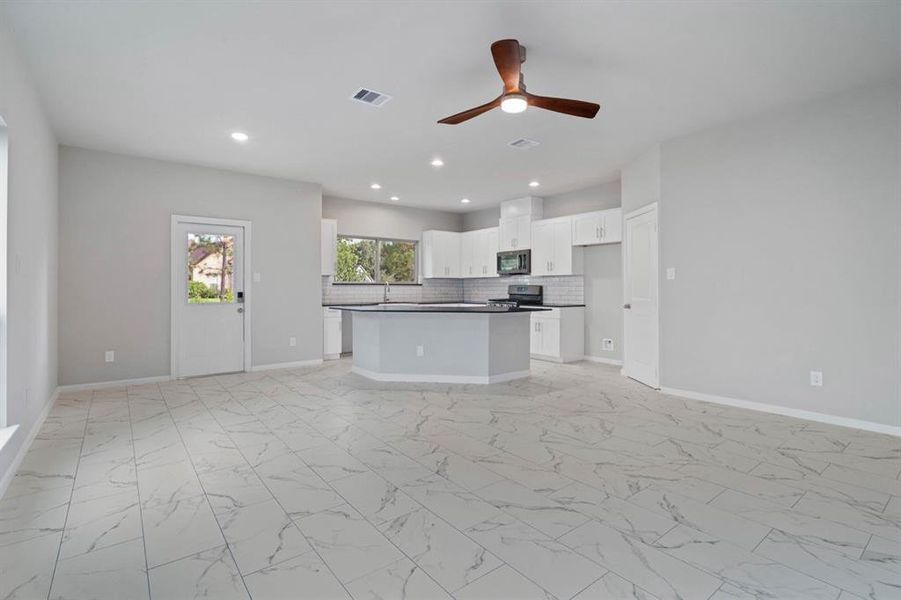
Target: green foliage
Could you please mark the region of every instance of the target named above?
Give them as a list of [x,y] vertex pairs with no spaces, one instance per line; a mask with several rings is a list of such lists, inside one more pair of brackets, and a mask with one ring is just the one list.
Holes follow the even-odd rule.
[[414,281],[415,271],[415,242],[396,242],[382,241],[380,245],[380,281],[385,281],[390,283],[399,282],[409,283]]
[[205,283],[197,281],[190,281],[189,284],[188,294],[189,300],[214,298],[218,298],[218,292],[205,284]]
[[415,269],[416,265],[415,242],[391,241],[381,241],[369,239],[339,238],[337,244],[337,260],[335,281],[351,283],[398,282],[410,283],[415,281]]
[[343,282],[372,282],[376,281],[375,272],[375,241],[349,238],[339,238],[337,248],[337,264],[336,281]]

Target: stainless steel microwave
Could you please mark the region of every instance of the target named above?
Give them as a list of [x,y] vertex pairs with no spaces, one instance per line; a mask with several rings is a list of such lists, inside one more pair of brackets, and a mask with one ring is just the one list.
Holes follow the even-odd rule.
[[531,254],[531,250],[527,249],[523,250],[519,250],[498,252],[497,257],[497,271],[498,275],[517,275],[530,273]]

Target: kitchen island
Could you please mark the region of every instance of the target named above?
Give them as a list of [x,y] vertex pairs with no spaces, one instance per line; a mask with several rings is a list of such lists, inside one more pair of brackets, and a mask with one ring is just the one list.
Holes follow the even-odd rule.
[[545,310],[535,307],[515,307],[480,305],[412,304],[382,304],[361,306],[346,305],[332,306],[333,310],[353,312],[353,373],[379,381],[468,383],[485,384],[507,381],[529,376],[530,312]]

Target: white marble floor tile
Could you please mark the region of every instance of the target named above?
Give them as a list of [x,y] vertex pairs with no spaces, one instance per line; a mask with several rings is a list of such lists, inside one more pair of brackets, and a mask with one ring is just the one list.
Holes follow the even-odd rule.
[[609,573],[575,596],[572,600],[657,600],[652,595],[633,583],[612,572]]
[[435,474],[445,478],[469,490],[473,491],[504,479],[504,477],[468,459],[450,452],[435,451],[421,456],[416,460],[431,470]]
[[249,594],[227,547],[222,545],[152,568],[149,573],[151,595],[154,600],[250,600]]
[[657,548],[593,520],[561,538],[560,542],[584,555],[596,563],[630,580],[638,583],[660,599],[707,598],[721,585],[720,580],[673,557]]
[[310,546],[292,520],[273,499],[256,504],[219,511],[216,516],[237,565],[242,574],[247,574],[273,565],[311,550]]
[[251,467],[245,463],[230,468],[226,468],[200,475],[200,480],[204,491],[215,513],[230,511],[234,509],[245,507],[272,499],[272,495]]
[[126,598],[137,600],[149,598],[148,582],[145,562],[143,541],[138,539],[60,560],[57,565],[49,598],[53,600],[119,600]]
[[480,523],[466,530],[467,535],[521,573],[528,574],[529,579],[558,598],[570,598],[606,573],[607,569],[546,536],[528,525],[509,516],[504,515]]
[[511,515],[553,538],[557,538],[587,521],[588,517],[576,508],[557,501],[551,497],[542,495],[512,481],[504,480],[480,489],[475,494],[496,508]]
[[133,490],[84,502],[72,503],[69,508],[60,554],[61,560],[80,554],[91,552],[129,540],[142,538],[141,513],[136,490]]
[[459,529],[465,529],[482,521],[500,516],[501,511],[476,495],[437,475],[432,475],[403,485],[401,489],[415,500],[451,524]]
[[501,561],[486,550],[427,510],[421,508],[412,512],[385,523],[380,529],[397,547],[446,590],[454,591],[468,584],[501,565]]
[[62,532],[65,524],[71,492],[68,488],[57,488],[31,494],[10,497],[0,500],[0,547],[33,538]]
[[451,600],[451,596],[444,590],[420,568],[408,559],[404,558],[390,565],[378,569],[347,584],[347,588],[354,600],[381,600],[385,599],[408,600]]
[[151,466],[138,466],[137,473],[137,479],[141,502],[144,507],[175,502],[182,499],[196,497],[203,494],[203,490],[191,463],[186,457],[177,457],[170,461],[157,463]]
[[368,467],[341,448],[333,444],[328,444],[306,449],[297,452],[298,456],[323,479],[328,482],[334,481],[342,478],[371,471]]
[[244,576],[244,581],[253,600],[350,600],[349,594],[341,584],[329,570],[315,552],[310,552],[297,557]]
[[153,567],[226,543],[205,496],[190,497],[166,504],[156,504],[145,506],[142,511],[148,566]]
[[894,569],[901,572],[901,537],[891,540],[873,535],[861,556],[861,560],[878,564],[890,569]]
[[298,520],[298,526],[328,566],[342,582],[345,583],[399,560],[404,556],[380,532],[349,505],[343,505],[336,508],[325,510]]
[[456,592],[453,596],[458,600],[556,600],[552,595],[507,565],[505,565],[482,577]]
[[332,482],[331,486],[352,506],[371,522],[378,525],[414,511],[421,506],[393,484],[372,472],[367,472]]
[[668,554],[713,574],[725,582],[756,597],[769,596],[787,600],[830,600],[836,598],[839,589],[776,562],[754,554],[704,533],[680,525],[657,541],[655,546]]
[[0,598],[7,600],[32,600],[36,598],[47,598],[50,590],[51,580],[56,562],[62,535],[61,531],[6,545],[0,547],[0,563],[3,567],[0,579]]

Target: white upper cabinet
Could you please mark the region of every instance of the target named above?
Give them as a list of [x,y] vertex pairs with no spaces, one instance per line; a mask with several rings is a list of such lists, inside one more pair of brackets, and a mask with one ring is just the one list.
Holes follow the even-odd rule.
[[509,217],[500,219],[499,224],[499,250],[502,251],[528,249],[531,247],[531,233],[532,215],[520,215],[522,216]]
[[604,210],[572,215],[572,241],[573,245],[581,246],[614,243],[620,243],[622,239],[622,208]]
[[578,247],[573,247],[572,228],[572,222],[569,216],[532,222],[531,226],[532,232],[531,275],[536,276],[561,275],[582,274],[582,249]]
[[461,274],[461,234],[456,232],[431,230],[423,232],[422,245],[422,278],[459,278]]
[[322,219],[321,224],[321,275],[334,275],[336,270],[337,250],[337,220],[331,219]]
[[460,234],[460,276],[464,278],[491,277],[496,277],[496,256],[498,249],[498,227],[471,231]]

